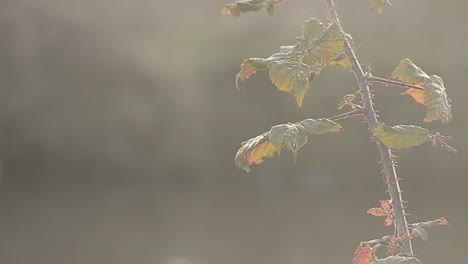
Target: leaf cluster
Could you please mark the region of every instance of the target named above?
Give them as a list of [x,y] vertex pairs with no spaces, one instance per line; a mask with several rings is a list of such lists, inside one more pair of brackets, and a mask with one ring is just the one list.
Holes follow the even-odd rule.
[[240,67],[240,71],[237,75],[237,80],[245,80],[249,78],[259,70],[269,69],[269,78],[276,86],[279,91],[292,93],[296,100],[298,107],[301,108],[303,100],[310,86],[311,81],[318,75],[325,66],[330,65],[340,65],[347,68],[349,67],[349,62],[343,51],[344,39],[350,37],[341,31],[337,25],[333,23],[325,25],[315,18],[305,21],[302,28],[302,35],[296,38],[296,44],[291,46],[282,46],[278,52],[267,58],[249,58],[244,60]]

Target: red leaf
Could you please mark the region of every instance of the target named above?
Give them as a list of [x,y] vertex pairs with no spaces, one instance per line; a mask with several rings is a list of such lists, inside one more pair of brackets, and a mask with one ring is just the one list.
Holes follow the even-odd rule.
[[373,264],[373,254],[372,250],[370,246],[361,242],[361,243],[358,247],[355,253],[355,256],[353,260],[353,264]]
[[372,208],[368,210],[367,213],[372,215],[375,216],[387,216],[388,214],[384,209],[380,208]]
[[450,224],[445,218],[441,218],[439,223],[441,224],[439,225],[450,225]]
[[393,224],[393,215],[388,215],[384,222],[385,226],[389,226]]
[[384,211],[388,214],[391,212],[391,205],[389,201],[385,200],[380,200],[381,206]]

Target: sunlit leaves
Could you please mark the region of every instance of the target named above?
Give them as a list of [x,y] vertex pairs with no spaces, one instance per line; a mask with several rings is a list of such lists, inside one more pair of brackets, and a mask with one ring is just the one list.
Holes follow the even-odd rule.
[[252,11],[259,11],[265,8],[266,8],[267,12],[270,16],[274,14],[274,5],[280,2],[281,1],[265,0],[245,0],[241,1],[237,1],[233,3],[226,4],[224,8],[221,10],[221,14],[226,15],[232,14],[234,17],[238,17],[243,13],[249,12]]
[[404,149],[409,149],[418,146],[422,144],[430,139],[430,135],[428,130],[424,128],[418,126],[410,125],[399,125],[391,127],[381,123],[376,127],[374,131],[374,135],[378,137],[382,142],[385,145],[391,149],[399,150]]
[[392,73],[392,77],[406,83],[417,85],[425,89],[420,89],[410,88],[404,93],[411,96],[417,102],[423,105],[427,106],[427,112],[424,121],[429,122],[439,120],[443,123],[449,123],[452,119],[452,115],[450,105],[450,100],[447,96],[445,87],[444,86],[442,78],[436,75],[428,75],[412,62],[408,59],[403,59],[398,66]]
[[304,96],[309,88],[310,81],[313,77],[312,72],[309,67],[309,66],[303,63],[294,61],[280,61],[270,68],[269,75],[270,79],[277,87],[281,91],[289,92],[293,94],[296,99],[297,104],[299,108],[301,108]]
[[235,157],[235,162],[238,168],[249,172],[250,170],[249,166],[253,164],[261,164],[265,158],[270,158],[284,149],[292,152],[295,161],[299,149],[306,143],[307,143],[309,135],[314,134],[318,135],[328,133],[336,132],[342,130],[342,127],[338,124],[328,119],[307,119],[294,124],[284,124],[273,126],[269,131],[262,134],[245,142],[243,142]]
[[326,25],[322,24],[318,19],[310,19],[304,22],[302,29],[302,35],[296,38],[297,41],[295,45],[285,46],[280,46],[280,51],[265,59],[259,58],[253,58],[245,59],[241,66],[240,72],[237,74],[236,85],[239,79],[242,81],[248,79],[259,70],[270,68],[269,72],[269,76],[272,81],[280,91],[292,93],[296,100],[298,107],[301,108],[304,97],[307,92],[314,77],[318,75],[325,66],[330,65],[339,65],[345,67],[349,67],[349,62],[343,51],[344,43],[346,36],[337,25],[333,23]]
[[367,244],[361,243],[358,247],[356,251],[355,250],[355,255],[353,260],[353,264],[373,264],[373,253],[371,247]]
[[384,223],[385,226],[389,226],[393,224],[393,217],[394,219],[393,211],[391,207],[391,203],[390,202],[385,200],[381,200],[380,203],[381,203],[381,207],[377,207],[369,209],[367,212],[367,213],[372,215],[375,216],[386,216]]
[[384,12],[385,8],[386,8],[392,5],[391,4],[389,0],[370,0],[371,5],[370,10],[375,12],[379,13],[379,14]]

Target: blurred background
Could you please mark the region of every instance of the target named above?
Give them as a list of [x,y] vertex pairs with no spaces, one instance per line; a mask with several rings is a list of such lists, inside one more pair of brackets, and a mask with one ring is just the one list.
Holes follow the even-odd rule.
[[[359,119],[342,121],[344,132],[314,137],[300,150],[296,164],[288,151],[253,168],[250,174],[237,170],[232,160],[241,142],[267,131],[272,125],[337,114],[336,106],[344,94],[353,93],[357,88],[353,75],[339,67],[326,68],[313,83],[301,110],[297,109],[294,98],[275,89],[265,72],[258,73],[236,90],[234,80],[244,57],[268,57],[283,45],[291,45],[300,34],[302,22],[311,17],[325,19],[323,1],[295,0],[279,5],[273,18],[262,12],[242,15],[239,19],[219,14],[226,1],[96,0],[0,0],[0,259],[1,263],[192,264],[248,264],[351,263],[358,243],[392,233],[392,228],[383,226],[383,219],[366,215],[367,209],[378,205],[378,200],[387,198],[377,150],[369,141],[370,134]],[[368,0],[350,1],[336,0],[344,27],[353,37],[362,63],[369,64],[376,76],[387,77],[403,58],[408,57],[428,73],[443,76],[453,107],[454,121],[446,126],[439,123],[422,124],[426,108],[415,103],[397,87],[373,86],[376,103],[383,121],[390,125],[417,124],[453,137],[450,143],[460,151],[457,155],[427,144],[414,150],[398,152],[398,169],[411,223],[445,217],[453,226],[431,228],[429,242],[414,241],[415,251],[425,263],[463,263],[466,258],[468,228],[467,155],[468,112],[466,80],[468,65],[467,3],[458,1],[393,1],[393,6],[380,15],[370,12]]]

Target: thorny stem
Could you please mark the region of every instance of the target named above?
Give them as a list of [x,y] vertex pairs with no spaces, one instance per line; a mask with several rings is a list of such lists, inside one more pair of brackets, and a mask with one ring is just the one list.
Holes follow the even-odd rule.
[[[388,191],[391,199],[394,215],[395,236],[402,239],[403,243],[402,248],[402,253],[412,256],[413,252],[406,220],[404,208],[402,202],[401,191],[399,185],[394,163],[392,157],[391,150],[384,145],[378,138],[374,138],[375,142],[379,150],[388,187]],[[373,107],[372,95],[371,94],[367,77],[362,69],[360,64],[349,41],[345,37],[344,44],[344,51],[349,60],[359,86],[359,90],[363,107],[365,112],[365,116],[368,126],[371,131],[375,129],[379,123],[376,113]],[[341,24],[335,6],[334,0],[326,0],[329,13],[333,22],[342,30]]]
[[419,90],[425,90],[424,87],[419,86],[406,83],[388,79],[380,78],[381,77],[369,76],[368,74],[367,79],[370,82],[379,82],[384,83],[388,85],[389,84],[398,86],[402,87],[411,88]]

